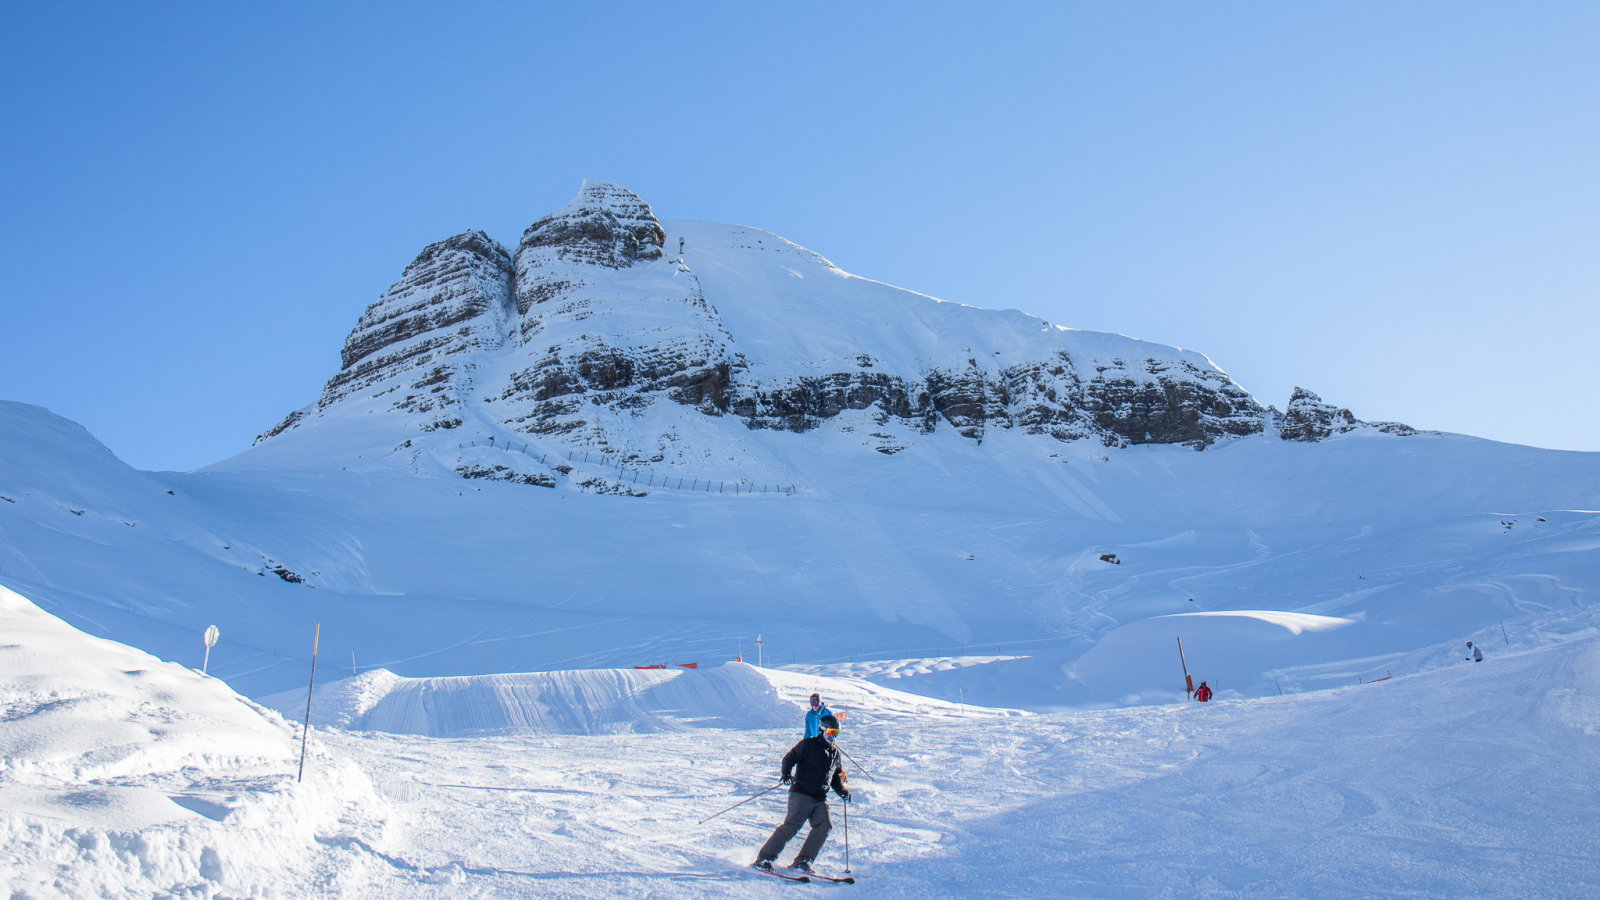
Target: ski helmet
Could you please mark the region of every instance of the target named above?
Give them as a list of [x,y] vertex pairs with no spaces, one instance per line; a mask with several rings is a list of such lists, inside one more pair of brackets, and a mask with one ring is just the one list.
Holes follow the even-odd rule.
[[839,720],[833,715],[825,715],[820,718],[820,725],[822,729],[840,729]]

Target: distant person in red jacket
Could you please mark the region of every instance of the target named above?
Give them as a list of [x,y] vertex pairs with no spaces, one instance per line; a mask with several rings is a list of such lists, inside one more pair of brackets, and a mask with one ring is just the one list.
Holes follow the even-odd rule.
[[1206,702],[1210,700],[1213,694],[1206,681],[1203,680],[1195,692],[1195,699],[1199,702]]

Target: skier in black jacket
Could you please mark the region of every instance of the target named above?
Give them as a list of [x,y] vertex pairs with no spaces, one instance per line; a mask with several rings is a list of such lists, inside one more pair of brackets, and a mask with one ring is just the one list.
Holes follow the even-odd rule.
[[808,819],[812,828],[790,868],[810,873],[810,864],[819,853],[831,829],[831,821],[825,794],[830,787],[848,804],[851,795],[845,786],[839,751],[832,745],[839,732],[839,721],[833,714],[821,717],[821,732],[796,744],[783,758],[780,784],[791,784],[786,817],[759,851],[755,867],[771,871],[773,861]]

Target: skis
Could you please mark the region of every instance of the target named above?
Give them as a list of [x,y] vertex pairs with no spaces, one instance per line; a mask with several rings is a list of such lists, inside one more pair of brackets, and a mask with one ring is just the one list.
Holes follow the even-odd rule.
[[798,883],[810,883],[814,880],[842,884],[856,884],[855,878],[849,875],[838,877],[812,872],[805,874],[793,874],[775,869],[770,869],[752,866],[752,870],[759,873],[773,876],[788,881]]
[[798,883],[810,883],[811,877],[791,875],[771,869],[756,867],[751,867],[755,872],[779,878],[788,881]]

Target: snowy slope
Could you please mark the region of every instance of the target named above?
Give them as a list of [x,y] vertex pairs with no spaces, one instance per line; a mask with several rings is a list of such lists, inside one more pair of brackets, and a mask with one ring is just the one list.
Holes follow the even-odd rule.
[[212,670],[251,695],[287,690],[303,681],[313,622],[322,621],[325,667],[385,668],[411,678],[730,659],[763,633],[769,664],[968,655],[1027,656],[1031,659],[893,682],[894,688],[990,705],[1043,708],[1161,698],[1181,684],[1172,634],[1143,637],[1167,666],[1071,677],[1072,664],[1121,626],[1196,611],[1273,610],[1354,619],[1346,630],[1289,637],[1305,654],[1251,638],[1258,660],[1206,622],[1210,638],[1185,639],[1196,674],[1248,696],[1275,695],[1285,667],[1364,659],[1297,682],[1300,689],[1428,668],[1451,659],[1464,640],[1497,636],[1501,619],[1521,647],[1591,628],[1599,535],[1600,469],[1593,455],[1544,451],[1453,436],[1350,433],[1309,445],[1251,436],[1199,453],[1171,446],[1070,454],[1012,433],[974,443],[949,432],[891,458],[823,435],[754,431],[741,440],[783,451],[798,441],[825,451],[787,457],[813,488],[793,496],[669,491],[628,498],[416,472],[408,464],[379,461],[363,471],[138,473],[118,464],[83,432],[33,407],[0,405],[0,527],[0,576],[78,626],[196,665],[206,624],[223,629]]
[[[1066,896],[1188,898],[1404,896],[1431,898],[1583,897],[1593,893],[1600,742],[1600,644],[1592,637],[1377,683],[1293,696],[1014,717],[946,714],[847,717],[842,745],[850,755],[849,862],[863,897]],[[101,746],[100,733],[49,726],[43,742],[13,741],[6,754],[0,876],[15,895],[36,898],[106,896],[361,898],[689,896],[777,898],[796,890],[742,868],[780,815],[782,793],[774,790],[713,819],[712,814],[776,784],[777,764],[799,727],[451,738],[319,730],[302,787],[280,755],[290,732],[200,676],[79,634],[7,594],[3,613],[28,662],[3,669],[7,697],[78,694],[114,721],[153,707],[194,710],[167,723],[181,733],[200,724],[212,745],[265,731],[266,755],[194,754],[159,734],[126,739],[144,750],[136,767],[68,769],[50,765]],[[827,871],[845,868],[844,810],[834,801],[835,831],[819,862]],[[9,699],[0,736],[70,709],[20,708]],[[816,676],[767,672],[791,696]],[[148,676],[131,679],[121,666],[139,666]]]
[[[1204,453],[1149,447],[1086,457],[1052,456],[1023,440],[989,439],[980,447],[953,437],[947,453],[868,454],[877,468],[820,455],[804,463],[830,491],[790,497],[658,493],[646,498],[614,498],[496,483],[458,491],[459,480],[377,468],[359,473],[144,475],[93,457],[85,436],[40,411],[10,406],[0,518],[5,577],[82,627],[197,664],[204,625],[223,627],[214,670],[257,695],[300,683],[313,621],[324,621],[324,658],[421,677],[730,658],[764,632],[774,663],[986,653],[1035,658],[972,671],[996,686],[951,684],[938,695],[1006,706],[1109,702],[1150,687],[1133,683],[1093,690],[1060,671],[1116,628],[1153,617],[1203,610],[1272,609],[1351,618],[1380,640],[1353,657],[1430,648],[1438,659],[1505,618],[1514,637],[1539,633],[1538,621],[1581,614],[1593,592],[1596,515],[1562,510],[1600,508],[1591,456],[1540,451],[1458,437],[1346,435],[1310,446],[1252,437]],[[1287,662],[1265,659],[1252,683],[1228,674],[1221,686],[1257,696],[1277,690],[1262,674]],[[1205,642],[1189,643],[1204,676]],[[790,441],[811,437],[765,432],[755,438]],[[1359,669],[1365,678],[1382,675],[1381,661]],[[306,583],[284,581],[279,566]]]
[[320,744],[313,744],[306,783],[296,783],[297,735],[281,718],[248,702],[220,682],[126,646],[83,634],[0,586],[0,627],[7,643],[0,647],[0,796],[0,879],[13,897],[210,896],[221,886],[234,895],[278,896],[289,884],[307,885],[328,874],[316,836],[384,813],[366,778],[345,760],[329,760]]

